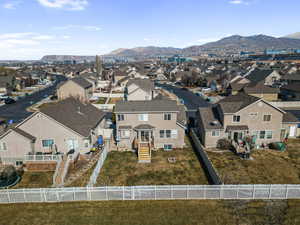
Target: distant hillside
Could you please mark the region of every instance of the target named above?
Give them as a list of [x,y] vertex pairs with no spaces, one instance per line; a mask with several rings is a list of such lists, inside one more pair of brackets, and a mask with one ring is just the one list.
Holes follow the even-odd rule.
[[125,48],[118,49],[113,51],[106,55],[113,56],[133,57],[153,56],[163,56],[161,55],[167,56],[171,56],[175,54],[181,54],[182,49],[170,47],[161,47],[149,46],[147,47],[138,47],[130,49],[123,49]]
[[295,33],[285,36],[285,38],[291,38],[296,39],[300,39],[300,32],[296,32],[298,33]]
[[42,57],[41,61],[47,62],[64,61],[74,60],[79,61],[85,61],[83,60],[90,61],[95,61],[95,56],[83,56],[67,55],[47,55]]
[[193,46],[183,49],[183,53],[189,55],[196,55],[202,52],[211,52],[218,53],[222,52],[227,53],[238,53],[241,51],[262,51],[266,49],[283,49],[296,48],[300,48],[300,40],[296,39],[286,38],[287,37],[281,38],[277,38],[269,36],[263,35],[258,35],[250,36],[246,37],[237,35],[232,35],[234,36],[227,37],[215,42],[208,43],[200,46]]
[[[138,47],[129,49],[127,48],[121,48],[113,51],[103,56],[103,58],[108,57],[117,57],[140,58],[162,56],[172,56],[176,54],[181,54],[187,56],[198,56],[196,55],[211,53],[221,55],[234,54],[239,53],[242,51],[252,51],[261,52],[267,49],[300,49],[300,33],[297,33],[279,38],[263,35],[245,36],[235,35],[227,37],[215,42],[211,42],[203,45],[197,45],[188,47],[183,49],[170,47],[157,47],[153,46],[143,47]],[[91,61],[95,61],[95,56],[83,56],[61,55],[49,55],[43,57],[42,61],[52,62],[55,61],[63,61],[68,60],[85,61],[83,60]]]

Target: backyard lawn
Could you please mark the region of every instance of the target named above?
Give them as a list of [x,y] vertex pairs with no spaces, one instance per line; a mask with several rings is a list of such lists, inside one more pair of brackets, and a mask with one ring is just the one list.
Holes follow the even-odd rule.
[[300,201],[216,201],[212,200],[186,201],[181,201],[173,200],[171,201],[131,201],[85,202],[55,203],[47,204],[43,203],[21,204],[0,205],[0,225],[67,225],[91,225],[98,224],[151,225],[235,225],[272,225],[276,224],[287,225],[295,225],[300,223]]
[[[120,152],[114,151],[109,153],[107,158],[98,178],[97,186],[102,186],[106,185],[111,186],[117,186],[148,185],[164,185],[171,184],[175,185],[186,184],[208,184],[208,182],[204,172],[196,156],[191,148],[177,149],[169,152],[161,150],[157,151],[152,151],[152,163],[138,163],[137,155],[132,152]],[[171,157],[175,157],[176,161],[175,163],[170,163],[167,159]]]
[[286,152],[280,152],[273,150],[255,150],[251,155],[254,160],[242,160],[231,152],[217,153],[207,151],[207,154],[220,175],[222,180],[226,184],[300,184],[300,139],[289,140],[288,144],[288,148]]
[[22,176],[21,180],[18,184],[11,188],[49,188],[52,186],[53,182],[53,178],[54,172],[24,172]]

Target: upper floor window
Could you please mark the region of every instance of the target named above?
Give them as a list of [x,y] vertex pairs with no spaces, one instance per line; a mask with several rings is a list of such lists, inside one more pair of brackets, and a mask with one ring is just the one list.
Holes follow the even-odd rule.
[[233,118],[233,122],[240,122],[240,116],[238,115],[234,115]]
[[42,146],[45,147],[50,147],[54,144],[54,140],[52,139],[48,139],[46,140],[42,140]]
[[264,115],[263,117],[263,121],[266,122],[272,121],[271,120],[271,115]]
[[164,120],[171,120],[171,113],[165,113],[164,116]]
[[148,121],[148,114],[139,114],[139,115],[138,118],[139,116],[139,121]]
[[0,142],[0,151],[6,151],[7,149],[6,143],[4,142]]
[[124,121],[124,114],[118,114],[117,117],[118,121]]

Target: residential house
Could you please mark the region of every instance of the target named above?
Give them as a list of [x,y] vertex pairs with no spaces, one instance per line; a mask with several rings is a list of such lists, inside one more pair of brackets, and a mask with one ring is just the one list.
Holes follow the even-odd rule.
[[85,78],[81,77],[75,77],[59,85],[57,89],[57,95],[59,100],[62,100],[71,97],[78,98],[79,100],[87,102],[92,97],[93,91],[93,84],[86,80]]
[[[170,150],[173,148],[182,148],[185,144],[184,140],[185,134],[186,117],[184,107],[177,105],[177,101],[163,99],[162,100],[142,101],[125,101],[117,102],[115,107],[116,123],[116,135],[117,145],[120,149],[137,150],[139,155],[139,160],[143,161],[143,160],[147,161],[151,160],[151,149],[158,149],[162,148],[166,150]],[[141,147],[144,143],[148,147],[148,151],[144,153],[145,158],[142,158],[143,154]]]
[[244,139],[247,136],[251,136],[255,141],[256,145],[268,144],[272,142],[282,141],[287,135],[292,138],[297,136],[296,129],[299,122],[295,117],[290,114],[287,116],[285,111],[272,105],[263,99],[243,93],[237,93],[239,94],[227,97],[221,100],[218,104],[208,108],[200,108],[199,111],[197,120],[198,126],[198,132],[201,140],[205,147],[216,147],[219,139],[225,138],[237,142]]
[[0,93],[3,94],[11,94],[11,92],[15,89],[16,81],[16,80],[14,75],[1,75],[0,78]]
[[90,104],[85,104],[73,98],[69,98],[52,105],[43,107],[40,111],[36,112],[23,121],[14,128],[10,129],[2,135],[0,137],[0,158],[2,163],[19,165],[24,163],[26,155],[32,155],[53,154],[60,153],[65,154],[75,152],[83,154],[87,153],[100,135],[105,127],[105,113]]
[[152,100],[155,96],[155,88],[154,83],[152,80],[148,79],[143,79],[137,78],[135,79],[131,79],[127,82],[126,89],[126,99],[129,101],[136,101],[141,100],[139,101],[148,100]]
[[262,82],[264,85],[271,86],[276,82],[280,80],[281,79],[281,75],[275,70],[269,69],[264,69],[256,68],[252,70],[247,74],[246,73],[245,78],[249,80],[249,81],[253,83],[257,83]]
[[282,100],[289,101],[300,101],[300,83],[290,83],[290,84],[283,86],[280,88],[281,92],[281,96]]

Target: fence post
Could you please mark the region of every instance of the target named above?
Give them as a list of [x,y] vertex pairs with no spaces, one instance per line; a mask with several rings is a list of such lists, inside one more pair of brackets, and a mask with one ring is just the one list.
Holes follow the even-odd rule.
[[171,194],[171,199],[173,199],[173,185],[170,186]]
[[106,185],[106,200],[108,200],[108,187]]
[[74,196],[76,195],[75,192],[75,187],[73,187],[73,198],[74,202],[76,197]]
[[223,188],[223,184],[219,189],[220,193],[219,194],[219,199],[223,199],[223,190],[222,192]]
[[49,201],[47,199],[46,193],[46,189],[43,189],[43,196],[44,202],[45,202]]
[[272,183],[269,187],[269,194],[268,198],[271,199],[272,185]]
[[286,189],[285,198],[288,199],[288,194],[289,188],[288,190],[288,185],[286,185]]
[[11,202],[10,193],[9,195],[9,190],[7,188],[7,195],[9,203]]
[[189,185],[187,185],[186,188],[186,199],[189,199]]
[[125,187],[123,185],[123,202],[125,199]]
[[26,198],[25,189],[24,188],[22,189],[23,193],[24,201],[27,202]]
[[132,200],[135,200],[135,197],[134,186],[131,186],[132,192]]
[[205,200],[207,195],[206,194],[206,187],[205,185],[203,191],[204,189],[204,196],[203,194]]

